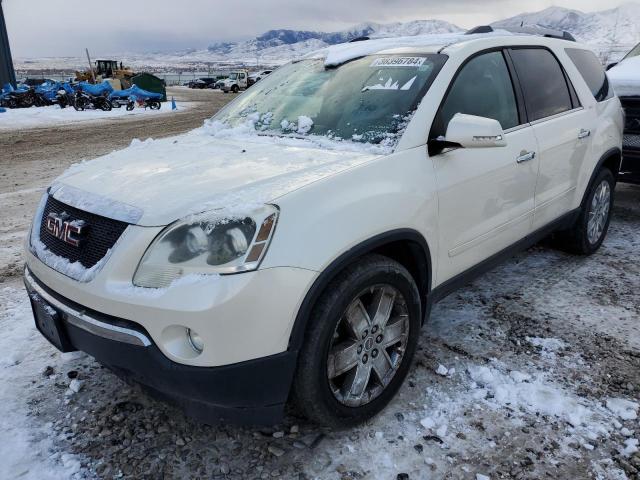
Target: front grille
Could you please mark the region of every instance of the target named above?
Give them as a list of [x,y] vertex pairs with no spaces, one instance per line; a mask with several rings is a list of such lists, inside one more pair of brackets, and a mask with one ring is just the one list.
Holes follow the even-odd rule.
[[[68,259],[72,263],[79,262],[86,268],[91,268],[100,261],[113,246],[127,227],[127,223],[93,214],[65,204],[49,196],[46,203],[40,225],[40,240],[52,253],[60,257]],[[80,245],[76,247],[69,244],[49,233],[46,228],[47,215],[52,212],[59,215],[65,213],[75,220],[81,220],[85,222],[86,232]]]
[[626,134],[623,137],[623,147],[625,148],[640,149],[640,135]]
[[624,130],[626,134],[640,134],[640,97],[622,97],[620,99],[625,112],[626,118]]

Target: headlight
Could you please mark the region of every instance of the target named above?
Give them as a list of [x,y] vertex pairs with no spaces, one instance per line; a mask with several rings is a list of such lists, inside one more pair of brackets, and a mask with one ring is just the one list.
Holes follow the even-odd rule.
[[200,214],[174,223],[161,232],[148,248],[139,264],[133,279],[134,284],[141,287],[160,288],[169,286],[173,281],[190,274],[228,274],[249,271],[257,269],[266,251],[276,225],[278,214],[277,207],[268,205],[247,216],[241,217],[228,217],[214,211]]

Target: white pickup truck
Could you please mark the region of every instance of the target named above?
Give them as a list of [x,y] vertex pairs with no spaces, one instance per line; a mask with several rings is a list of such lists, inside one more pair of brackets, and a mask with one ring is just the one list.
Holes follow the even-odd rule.
[[241,90],[245,90],[250,86],[248,81],[249,77],[247,70],[239,70],[231,73],[227,79],[222,83],[222,89],[225,94],[230,92],[237,93]]

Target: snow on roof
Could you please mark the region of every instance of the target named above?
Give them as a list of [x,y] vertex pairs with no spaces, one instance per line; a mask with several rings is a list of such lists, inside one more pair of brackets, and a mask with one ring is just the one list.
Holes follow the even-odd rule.
[[615,92],[619,96],[640,96],[640,56],[624,59],[616,66],[610,69],[607,73]]
[[333,45],[309,54],[302,58],[323,58],[327,67],[337,66],[354,59],[378,53],[405,48],[424,49],[424,53],[437,51],[442,48],[452,44],[495,36],[514,35],[506,30],[497,30],[492,33],[467,35],[463,33],[422,35],[374,39]]

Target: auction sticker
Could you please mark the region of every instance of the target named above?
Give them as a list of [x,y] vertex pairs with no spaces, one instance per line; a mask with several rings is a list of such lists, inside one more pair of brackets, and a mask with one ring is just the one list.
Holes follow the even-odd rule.
[[391,57],[383,57],[375,59],[369,67],[412,67],[416,68],[422,66],[427,58],[425,57],[400,57],[395,56]]

